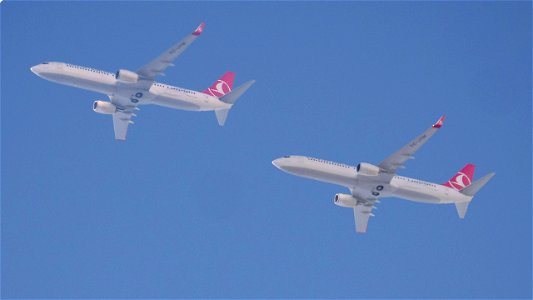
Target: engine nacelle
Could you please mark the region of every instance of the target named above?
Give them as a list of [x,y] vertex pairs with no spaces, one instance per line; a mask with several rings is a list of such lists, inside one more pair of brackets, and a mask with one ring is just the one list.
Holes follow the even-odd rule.
[[367,163],[361,162],[363,163],[359,163],[356,168],[358,174],[360,174],[366,176],[375,176],[379,175],[380,168],[374,165]]
[[117,109],[115,105],[111,103],[110,102],[97,100],[93,104],[93,110],[98,113],[103,114],[111,114],[115,113]]
[[344,207],[355,207],[356,205],[357,200],[351,195],[345,194],[336,194],[334,199],[334,203],[339,206]]
[[128,70],[121,69],[117,71],[115,75],[116,79],[123,82],[131,83],[135,83],[138,81],[139,77],[140,76],[136,73]]

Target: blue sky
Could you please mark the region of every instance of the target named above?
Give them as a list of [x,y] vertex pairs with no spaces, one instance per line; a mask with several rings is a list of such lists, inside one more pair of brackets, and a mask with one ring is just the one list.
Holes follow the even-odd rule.
[[[156,3],[102,2],[3,2],[1,8],[2,257],[1,274],[2,298],[190,298],[194,297],[331,298],[508,298],[531,297],[532,283],[531,70],[531,2],[364,2]],[[150,106],[143,107],[124,142],[114,141],[111,118],[93,113],[91,103],[107,96],[47,82],[31,73],[29,67],[44,61],[63,61],[113,72],[120,68],[136,70],[194,29],[202,21],[206,22],[205,32],[159,81],[191,89],[203,90],[228,69],[237,72],[236,85],[255,78],[257,82],[231,111],[225,127],[218,126],[213,112],[195,113]],[[465,220],[458,219],[454,206],[425,205],[392,198],[383,199],[366,235],[355,235],[352,211],[333,205],[333,194],[348,192],[343,188],[287,175],[270,165],[272,160],[286,154],[308,155],[355,165],[362,161],[376,164],[431,125],[442,113],[447,115],[446,124],[399,174],[435,182],[445,182],[466,163],[476,163],[476,178],[494,170],[498,175],[474,198]]]

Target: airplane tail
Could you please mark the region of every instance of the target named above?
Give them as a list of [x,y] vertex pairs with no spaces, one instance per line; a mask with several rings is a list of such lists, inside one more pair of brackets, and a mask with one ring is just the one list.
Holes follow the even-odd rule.
[[[467,164],[459,171],[447,182],[442,184],[443,185],[454,189],[458,191],[461,191],[467,187],[471,185],[474,174],[475,169],[475,165],[471,164]],[[462,219],[464,218],[469,205],[472,200],[465,202],[456,202],[455,204],[458,215]]]
[[[226,94],[219,98],[223,102],[233,105],[255,82],[255,80],[250,80],[242,85]],[[230,108],[226,108],[228,109],[215,110],[216,117],[220,126],[223,126],[225,122],[229,112]]]
[[458,172],[447,182],[442,184],[443,185],[454,189],[459,191],[470,185],[472,181],[474,174],[475,169],[475,165],[471,164],[467,164]]
[[491,172],[480,179],[472,183],[472,184],[465,188],[460,191],[462,194],[473,197],[495,174],[494,172]]
[[202,91],[204,93],[215,97],[220,98],[229,93],[232,91],[233,83],[234,83],[235,73],[230,71],[228,71],[219,79],[208,88],[206,90]]
[[457,212],[460,218],[464,219],[468,206],[477,192],[496,174],[492,172],[479,179],[465,187],[460,190],[460,194],[461,193],[467,196],[471,197],[469,201],[463,202],[456,202],[455,204]]

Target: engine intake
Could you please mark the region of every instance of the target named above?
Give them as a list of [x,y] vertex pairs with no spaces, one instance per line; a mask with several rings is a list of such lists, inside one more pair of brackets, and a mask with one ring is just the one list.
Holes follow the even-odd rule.
[[131,83],[135,83],[138,81],[139,77],[140,76],[136,73],[128,70],[120,69],[116,72],[115,76],[117,80],[124,82]]
[[116,112],[117,110],[116,106],[110,102],[98,100],[93,103],[93,111],[94,111],[101,114],[112,114]]
[[358,174],[360,174],[366,176],[375,176],[379,175],[380,168],[374,165],[367,163],[361,162],[363,163],[359,163],[356,168]]
[[352,195],[344,194],[336,194],[334,199],[334,203],[339,206],[344,207],[355,207],[357,202],[357,201]]

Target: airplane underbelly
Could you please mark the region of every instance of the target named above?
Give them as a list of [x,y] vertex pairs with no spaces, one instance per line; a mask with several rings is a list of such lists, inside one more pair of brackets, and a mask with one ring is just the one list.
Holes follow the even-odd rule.
[[429,203],[441,203],[441,199],[438,196],[430,194],[426,192],[413,189],[411,189],[399,188],[394,191],[394,196],[406,199],[407,200],[418,202]]
[[91,91],[107,94],[113,93],[115,89],[115,84],[111,81],[107,82],[103,81],[98,81],[85,78],[74,77],[69,75],[53,73],[43,74],[42,76],[50,81]]
[[346,174],[342,174],[331,172],[324,170],[320,170],[309,168],[297,166],[284,167],[286,171],[295,175],[329,183],[339,184],[345,186],[350,186],[354,184],[354,180],[353,176],[347,176]]
[[169,97],[158,95],[156,95],[152,100],[151,98],[151,103],[154,104],[166,107],[177,109],[193,111],[197,111],[201,110],[201,108],[199,104],[192,101],[187,100],[183,99],[178,99],[173,97]]

